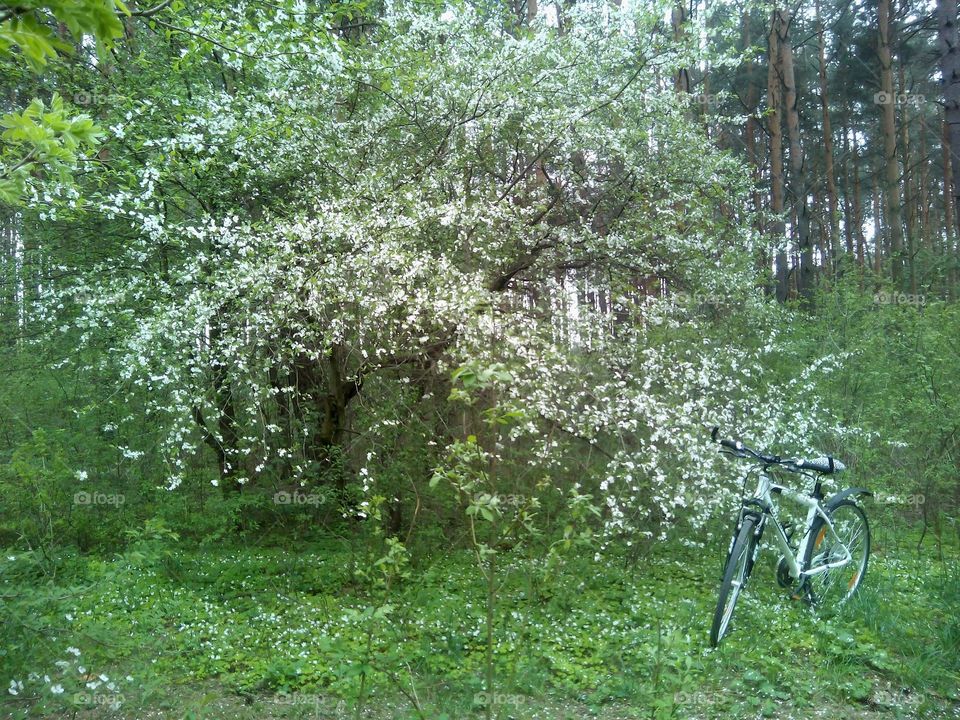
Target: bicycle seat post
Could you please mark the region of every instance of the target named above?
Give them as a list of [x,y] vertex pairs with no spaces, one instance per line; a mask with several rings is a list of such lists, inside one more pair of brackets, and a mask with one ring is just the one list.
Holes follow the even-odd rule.
[[816,478],[814,488],[810,496],[819,501],[824,499],[824,495],[822,489],[822,477],[818,475]]

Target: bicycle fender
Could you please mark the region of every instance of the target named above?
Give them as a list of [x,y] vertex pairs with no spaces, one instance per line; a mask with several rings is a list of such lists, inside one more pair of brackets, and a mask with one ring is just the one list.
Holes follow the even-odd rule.
[[848,488],[830,497],[825,504],[825,509],[831,509],[835,507],[844,500],[852,496],[860,495],[873,496],[872,492],[865,488]]

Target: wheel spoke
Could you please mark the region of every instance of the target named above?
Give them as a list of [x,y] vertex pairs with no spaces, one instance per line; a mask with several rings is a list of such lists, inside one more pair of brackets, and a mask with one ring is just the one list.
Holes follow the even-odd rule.
[[825,535],[826,526],[819,532],[818,541],[825,537],[826,543],[816,546],[817,555],[808,563],[811,569],[831,563],[844,563],[835,567],[824,570],[811,576],[811,587],[816,602],[823,606],[842,604],[855,593],[865,570],[869,548],[869,528],[859,508],[851,504],[843,504],[831,511],[831,521],[835,532]]
[[862,523],[859,523],[855,534],[846,544],[848,548],[852,547],[857,540],[862,536],[863,532],[863,527]]
[[751,533],[753,529],[752,525],[741,528],[733,546],[733,553],[729,557],[724,580],[726,586],[721,588],[721,596],[719,600],[711,634],[711,641],[715,646],[727,633],[735,606],[746,583],[747,570],[752,549],[752,540]]

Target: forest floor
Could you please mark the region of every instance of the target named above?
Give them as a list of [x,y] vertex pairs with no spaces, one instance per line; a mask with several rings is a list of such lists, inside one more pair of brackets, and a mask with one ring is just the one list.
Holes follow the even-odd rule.
[[[453,550],[412,567],[409,578],[387,595],[374,584],[358,582],[355,569],[374,570],[369,558],[333,541],[266,546],[144,547],[119,559],[73,557],[76,575],[55,610],[42,620],[59,628],[18,676],[0,678],[0,682],[25,681],[25,689],[4,699],[0,712],[4,717],[165,718],[254,720],[264,718],[481,718],[489,702],[498,718],[566,720],[576,718],[959,718],[960,714],[960,575],[957,551],[917,553],[912,544],[876,542],[861,596],[839,616],[825,619],[789,599],[774,581],[774,551],[765,547],[735,616],[733,632],[718,649],[709,649],[707,640],[725,542],[717,537],[701,544],[661,544],[636,563],[572,559],[548,577],[538,561],[517,557],[504,566],[494,634],[497,689],[492,698],[483,692],[486,601],[484,582],[469,553]],[[16,555],[6,554],[2,562],[20,562]],[[356,714],[361,684],[365,700]]]

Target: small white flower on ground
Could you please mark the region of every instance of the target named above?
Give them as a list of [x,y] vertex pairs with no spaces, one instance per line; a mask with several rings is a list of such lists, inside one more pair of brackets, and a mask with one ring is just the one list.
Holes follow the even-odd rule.
[[59,695],[65,691],[61,684],[57,684],[50,687],[51,694]]
[[81,651],[79,649],[72,647],[67,647],[66,652],[70,653],[78,657],[81,655]]

